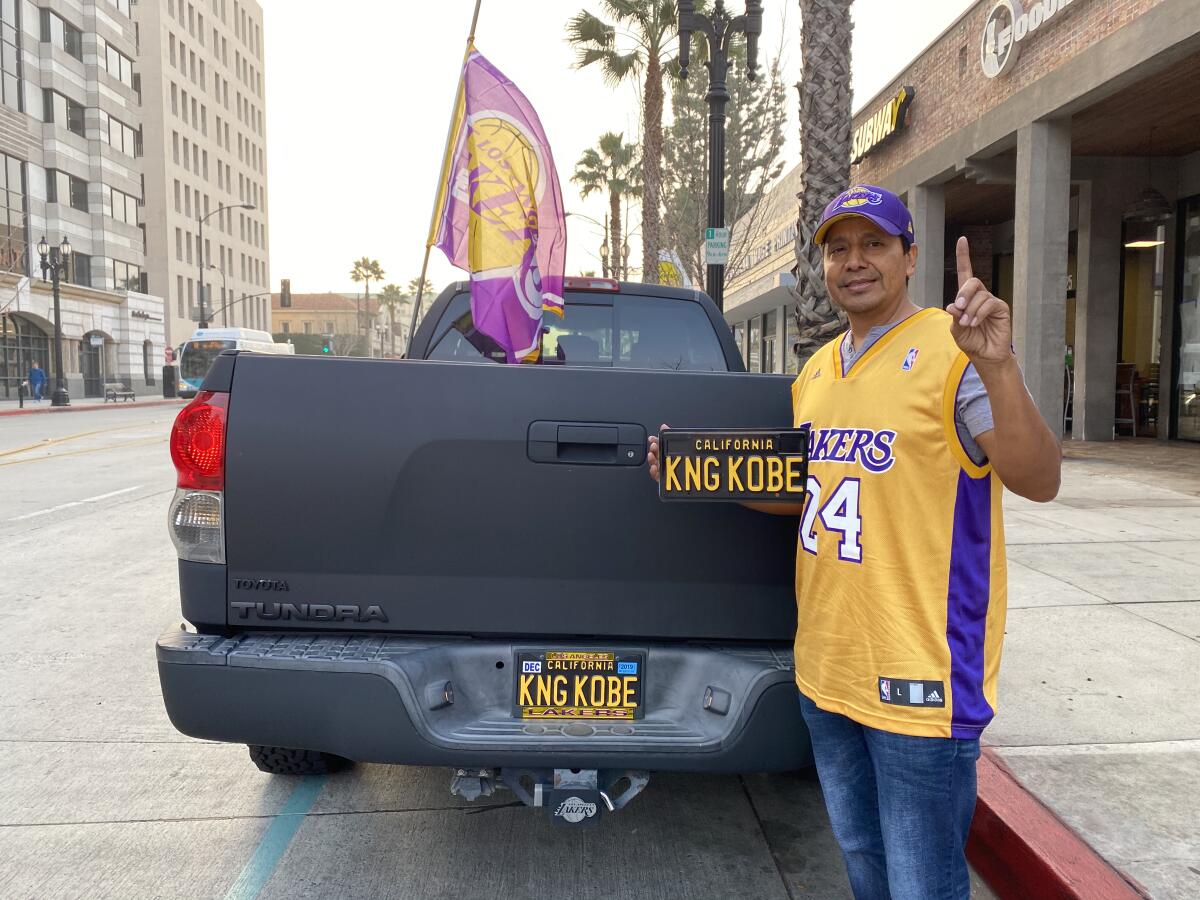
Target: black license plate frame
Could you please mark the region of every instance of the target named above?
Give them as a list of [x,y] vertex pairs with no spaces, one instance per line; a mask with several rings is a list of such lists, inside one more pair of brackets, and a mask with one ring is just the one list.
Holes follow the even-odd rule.
[[806,495],[808,464],[809,426],[790,429],[666,429],[659,434],[660,460],[659,498],[667,502],[723,502],[802,503]]
[[[647,655],[646,650],[527,647],[514,651],[513,714],[515,718],[530,722],[563,720],[600,721],[636,721],[644,716]],[[616,696],[635,705],[630,707],[613,703],[590,703],[593,699],[610,700]],[[577,683],[584,682],[583,707],[578,704]],[[597,677],[603,679],[602,696],[593,693]],[[615,696],[611,678],[621,679]],[[566,681],[555,683],[555,676],[564,676]],[[526,703],[526,699],[551,701]],[[627,691],[626,686],[632,683],[632,689]]]

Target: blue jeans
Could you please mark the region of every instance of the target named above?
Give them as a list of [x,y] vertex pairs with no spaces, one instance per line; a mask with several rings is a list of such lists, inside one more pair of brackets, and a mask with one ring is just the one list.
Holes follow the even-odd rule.
[[31,384],[31,392],[34,400],[40,401],[42,397],[43,382],[35,382]]
[[918,737],[885,732],[858,724],[845,716],[820,710],[810,699],[800,694],[801,710],[810,732],[817,770],[833,830],[843,854],[855,900],[970,900],[970,883],[964,849],[976,801],[976,761],[980,753],[978,740]]

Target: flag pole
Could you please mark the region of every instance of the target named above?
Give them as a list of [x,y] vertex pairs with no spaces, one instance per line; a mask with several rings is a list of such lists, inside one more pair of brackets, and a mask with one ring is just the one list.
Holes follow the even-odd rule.
[[465,86],[465,65],[474,47],[474,38],[482,0],[476,0],[464,54],[464,70],[459,80],[447,132],[441,170],[441,177],[432,212],[429,234],[427,240],[411,320],[406,357],[411,357],[412,345],[419,317],[425,286],[426,275],[431,251],[436,239],[438,213],[442,207],[445,196],[449,189],[448,180],[456,126],[460,120],[459,109],[464,102]]

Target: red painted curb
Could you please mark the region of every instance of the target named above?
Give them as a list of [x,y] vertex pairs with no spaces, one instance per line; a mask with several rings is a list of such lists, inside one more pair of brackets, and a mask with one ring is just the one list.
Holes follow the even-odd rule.
[[59,407],[53,407],[46,405],[41,407],[6,410],[0,410],[0,417],[4,417],[21,415],[78,412],[119,408],[128,408],[179,405],[187,402],[182,399],[167,399],[148,401],[125,401],[111,405],[106,403]]
[[1142,887],[1108,863],[1070,827],[1023,786],[993,750],[985,748],[978,764],[978,799],[967,848],[968,861],[1002,900],[1033,898],[1049,900],[1147,900],[1150,895]]

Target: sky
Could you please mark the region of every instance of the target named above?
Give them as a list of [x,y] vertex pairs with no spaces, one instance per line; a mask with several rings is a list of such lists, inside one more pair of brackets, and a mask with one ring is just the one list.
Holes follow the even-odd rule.
[[[348,275],[354,261],[364,255],[379,260],[389,282],[405,286],[420,273],[449,118],[475,0],[440,0],[434,3],[398,3],[393,0],[340,0],[315,14],[293,0],[260,0],[264,14],[271,288],[290,277],[293,292],[360,291]],[[619,131],[636,140],[640,118],[638,94],[632,86],[609,88],[596,71],[573,69],[574,53],[565,40],[565,22],[581,7],[600,13],[599,3],[581,0],[483,0],[475,45],[532,101],[550,142],[567,210],[580,215],[568,217],[567,274],[598,270],[602,228],[582,217],[603,220],[608,202],[596,194],[583,201],[570,177],[577,159],[604,131]],[[854,0],[852,67],[855,110],[868,101],[965,10],[974,0],[921,0],[919,7],[894,0]],[[764,32],[760,42],[760,65],[777,54],[782,57],[786,85],[799,81],[799,8],[796,0],[765,0]],[[785,149],[785,173],[800,160],[795,92],[789,88],[789,142]],[[437,289],[464,276],[434,248],[428,275]],[[631,248],[631,264],[641,255],[637,236]],[[726,8],[740,12],[743,0],[729,0]]]

